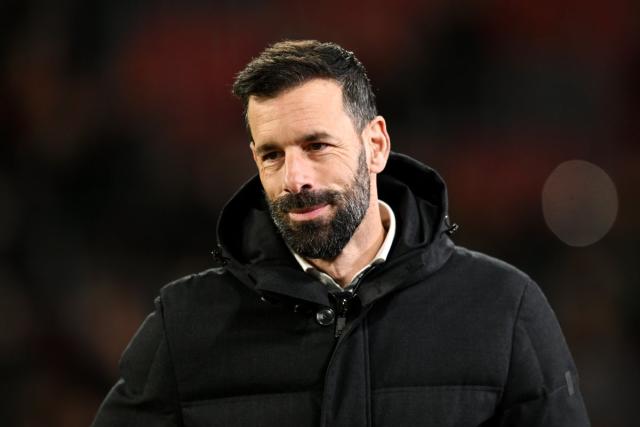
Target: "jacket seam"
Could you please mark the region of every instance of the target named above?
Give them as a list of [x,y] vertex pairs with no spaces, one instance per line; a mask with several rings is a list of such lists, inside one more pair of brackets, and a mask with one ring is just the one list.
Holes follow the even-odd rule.
[[[146,392],[149,385],[149,377],[151,372],[153,368],[153,365],[157,360],[158,355],[162,346],[162,341],[160,340],[156,346],[154,351],[154,355],[151,364],[150,362],[145,375],[145,380],[144,385],[142,391],[143,396]],[[140,412],[135,412],[133,419],[133,425],[136,426],[140,425],[139,420],[141,415]]]
[[322,395],[322,400],[320,417],[321,421],[320,425],[323,427],[329,425],[329,419],[330,413],[333,409],[333,394],[327,391],[332,389],[331,385],[335,384],[336,368],[333,366],[337,357],[337,353],[341,350],[340,344],[345,335],[349,331],[344,331],[342,336],[334,344],[334,348],[328,362],[327,368],[325,371],[324,385]]
[[[533,353],[535,357],[535,364],[538,371],[541,375],[543,375],[543,371],[538,353],[538,349],[532,346],[533,350]],[[544,381],[543,379],[543,383],[542,392],[535,398],[537,399],[544,395],[548,394],[547,387],[546,389]],[[524,331],[528,341],[532,344],[531,341],[528,331],[525,328],[525,331]],[[530,280],[527,284],[527,285],[531,285],[531,281]]]
[[560,391],[564,389],[567,389],[568,387],[565,383],[557,388],[550,391],[546,393],[546,397],[549,397],[556,394]]
[[182,411],[182,401],[178,384],[178,379],[176,369],[174,362],[172,346],[170,342],[169,338],[166,332],[165,324],[165,320],[164,306],[162,302],[162,297],[159,295],[158,300],[159,306],[161,310],[162,328],[162,333],[165,339],[167,346],[167,354],[171,368],[175,385],[176,409],[179,425],[180,426],[184,426],[184,423]]
[[500,394],[501,388],[496,386],[470,385],[426,385],[424,386],[408,386],[384,388],[373,390],[373,393],[377,395],[384,394],[409,393],[420,392],[426,390],[453,390],[457,391],[461,390],[470,391],[482,391]]
[[502,401],[505,390],[508,385],[509,380],[511,373],[515,349],[515,337],[517,330],[517,325],[519,321],[522,308],[524,304],[525,294],[529,285],[528,280],[523,287],[520,296],[518,306],[512,327],[511,336],[509,360],[504,386],[500,394],[498,401]]
[[273,393],[262,393],[246,395],[223,397],[218,398],[202,399],[192,401],[184,402],[183,405],[186,408],[191,408],[208,405],[208,404],[216,402],[226,402],[228,403],[253,401],[258,400],[277,400],[282,399],[288,396],[297,395],[313,395],[314,390],[304,390],[300,391],[287,392]]
[[369,427],[373,426],[371,404],[371,382],[370,359],[368,321],[368,317],[364,317],[362,324],[363,338],[364,342],[363,349],[363,358],[365,373],[365,410],[366,412],[365,417],[366,425]]
[[561,391],[569,387],[566,385],[562,385],[550,391],[543,388],[541,394],[535,396],[534,398],[526,399],[514,402],[513,404],[503,410],[506,412],[510,411],[519,406],[528,404],[535,401],[543,399],[548,399],[557,394]]

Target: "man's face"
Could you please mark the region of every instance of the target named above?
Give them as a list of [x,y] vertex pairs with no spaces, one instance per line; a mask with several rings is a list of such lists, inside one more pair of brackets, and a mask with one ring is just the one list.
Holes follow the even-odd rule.
[[337,256],[348,242],[365,215],[370,201],[370,176],[368,168],[366,151],[349,115],[344,111],[341,88],[335,81],[323,79],[315,79],[287,91],[274,98],[266,99],[251,97],[248,106],[248,119],[253,139],[251,147],[273,220],[286,242],[294,251],[307,258],[331,260]]

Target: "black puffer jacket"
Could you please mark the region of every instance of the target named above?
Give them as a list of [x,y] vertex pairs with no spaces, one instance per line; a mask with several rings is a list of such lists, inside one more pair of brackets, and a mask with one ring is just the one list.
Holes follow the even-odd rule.
[[579,388],[575,367],[556,318],[537,285],[521,272],[499,260],[455,246],[448,236],[446,187],[436,172],[406,156],[392,154],[385,172],[378,177],[379,197],[391,205],[397,220],[397,234],[387,261],[373,269],[362,279],[355,294],[329,294],[325,286],[302,271],[278,235],[265,208],[259,179],[250,180],[225,207],[218,224],[222,266],[178,280],[162,289],[155,311],[148,317],[123,354],[121,365],[122,378],[106,397],[93,426],[459,426],[589,426]]

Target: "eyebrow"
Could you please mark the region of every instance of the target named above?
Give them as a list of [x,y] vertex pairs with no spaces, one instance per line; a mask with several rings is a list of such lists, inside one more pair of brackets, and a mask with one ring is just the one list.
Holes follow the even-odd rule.
[[274,143],[265,143],[255,149],[257,155],[260,156],[266,153],[274,150],[278,148],[278,145]]
[[[324,140],[331,140],[333,141],[337,139],[328,133],[324,131],[317,131],[305,135],[298,140],[301,142],[310,143],[319,141]],[[263,144],[256,148],[256,154],[259,156],[279,148],[280,146],[279,144],[271,142]]]
[[304,142],[315,142],[321,140],[332,140],[336,139],[329,134],[329,133],[322,131],[317,131],[319,132],[315,132],[305,135],[301,140]]

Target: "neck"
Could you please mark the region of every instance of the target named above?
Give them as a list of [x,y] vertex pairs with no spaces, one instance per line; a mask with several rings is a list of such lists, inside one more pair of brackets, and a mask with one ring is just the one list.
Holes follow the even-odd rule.
[[371,262],[383,243],[385,236],[385,230],[383,226],[377,196],[374,194],[364,217],[351,239],[344,248],[338,257],[332,260],[312,259],[307,260],[315,267],[331,276],[340,286],[344,287],[350,284],[355,274]]

